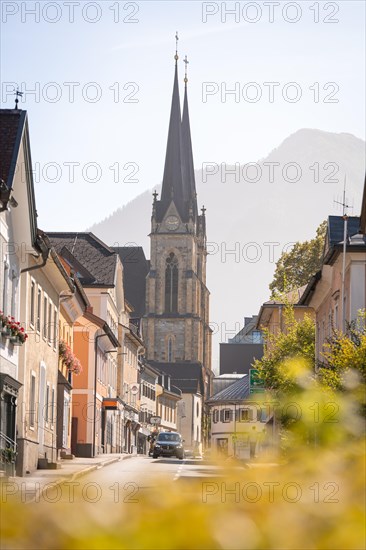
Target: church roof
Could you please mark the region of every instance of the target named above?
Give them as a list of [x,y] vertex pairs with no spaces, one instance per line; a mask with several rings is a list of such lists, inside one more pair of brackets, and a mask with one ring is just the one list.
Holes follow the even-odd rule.
[[176,61],[175,66],[173,91],[170,118],[165,163],[161,196],[161,201],[168,206],[173,198],[178,210],[184,206],[184,202],[188,199],[183,173],[182,137],[181,130],[181,114],[179,90],[178,79],[178,69]]
[[189,115],[188,104],[187,85],[185,85],[185,91],[183,107],[183,119],[181,115],[180,98],[179,92],[177,58],[175,65],[172,100],[166,153],[161,195],[160,199],[154,205],[156,218],[158,222],[162,221],[172,201],[177,209],[182,221],[188,221],[190,208],[191,206],[193,216],[197,217],[197,208],[195,178],[193,160]]
[[190,124],[188,102],[188,97],[187,82],[185,82],[185,87],[183,108],[182,127],[181,125],[182,135],[183,156],[184,170],[184,175],[186,179],[186,184],[188,189],[189,195],[188,199],[192,199],[193,203],[192,203],[194,214],[195,216],[197,213],[197,208],[196,191],[194,167],[192,145],[191,139]]

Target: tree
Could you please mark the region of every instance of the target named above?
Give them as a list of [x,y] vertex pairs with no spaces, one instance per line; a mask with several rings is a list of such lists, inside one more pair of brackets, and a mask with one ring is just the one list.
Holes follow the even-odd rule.
[[309,241],[301,242],[297,242],[289,252],[283,252],[277,262],[274,277],[269,287],[273,296],[277,293],[287,292],[307,284],[312,276],[321,268],[322,256],[327,225],[327,221],[323,221],[316,230],[316,237]]
[[289,393],[294,392],[304,377],[310,377],[314,375],[315,359],[315,325],[310,316],[305,315],[303,320],[295,320],[294,309],[291,304],[286,304],[284,308],[284,330],[276,334],[272,333],[264,329],[265,347],[264,355],[260,360],[256,360],[253,366],[259,370],[259,376],[264,382],[267,389],[277,391],[281,393]]
[[347,391],[352,390],[365,384],[366,382],[366,310],[361,310],[357,319],[349,324],[345,333],[334,330],[331,338],[325,344],[323,348],[323,353],[324,361],[319,365],[318,378],[322,385],[335,390]]

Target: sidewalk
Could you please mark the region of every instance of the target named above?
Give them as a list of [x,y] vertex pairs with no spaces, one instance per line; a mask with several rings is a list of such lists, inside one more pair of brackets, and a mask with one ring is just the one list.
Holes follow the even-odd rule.
[[119,461],[127,459],[138,455],[126,454],[101,454],[94,458],[82,458],[76,457],[71,460],[60,459],[61,468],[57,470],[35,470],[34,472],[23,477],[11,477],[1,483],[1,501],[5,503],[8,498],[14,498],[24,503],[34,502],[39,500],[43,492],[65,482],[71,482],[91,472]]

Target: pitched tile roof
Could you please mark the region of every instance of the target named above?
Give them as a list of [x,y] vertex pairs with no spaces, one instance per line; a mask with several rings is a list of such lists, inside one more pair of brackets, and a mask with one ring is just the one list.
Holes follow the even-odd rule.
[[[344,231],[344,221],[342,216],[328,216],[328,227],[323,260],[323,264],[332,264],[343,249]],[[366,245],[366,235],[360,235],[360,238],[354,238],[360,231],[360,217],[350,216],[347,221],[347,251],[354,250],[363,250]]]
[[123,266],[124,290],[126,298],[133,308],[132,317],[140,318],[145,314],[146,277],[149,271],[149,264],[146,258],[142,247],[115,247],[113,248],[119,256],[122,262]]
[[0,149],[1,153],[0,178],[7,184],[8,188],[12,188],[12,182],[14,174],[16,160],[18,155],[18,150],[26,116],[26,111],[9,109],[0,109]]
[[63,232],[48,232],[47,234],[51,242],[58,254],[62,256],[73,268],[77,276],[84,287],[102,286],[109,287],[113,287],[115,283],[115,274],[117,262],[117,255],[113,250],[91,233]]
[[216,402],[237,401],[241,401],[246,398],[250,396],[250,391],[249,376],[245,374],[242,378],[212,396],[207,402]]
[[172,382],[184,393],[195,393],[198,391],[203,395],[203,368],[201,363],[178,362],[176,363],[166,363],[154,361],[149,361],[150,365],[164,373],[170,375]]
[[[344,228],[344,221],[342,216],[328,216],[328,235],[330,246],[343,242]],[[360,225],[360,218],[355,216],[349,216],[347,224],[347,236],[350,237],[358,233]]]

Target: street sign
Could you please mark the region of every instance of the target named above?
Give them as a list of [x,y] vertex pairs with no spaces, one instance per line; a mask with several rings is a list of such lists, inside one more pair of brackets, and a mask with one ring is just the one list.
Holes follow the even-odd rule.
[[250,388],[264,388],[264,381],[262,381],[259,377],[259,373],[258,369],[250,369]]
[[151,416],[150,419],[150,424],[157,425],[159,425],[161,422],[161,417],[159,416]]
[[265,391],[265,389],[263,388],[250,388],[250,394],[260,393],[264,393]]

